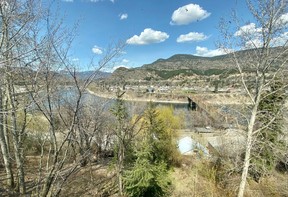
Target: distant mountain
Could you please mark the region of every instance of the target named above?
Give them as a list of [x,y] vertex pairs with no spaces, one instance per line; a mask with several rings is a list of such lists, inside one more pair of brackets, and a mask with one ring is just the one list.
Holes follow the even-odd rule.
[[201,57],[192,55],[184,54],[178,54],[166,59],[159,59],[154,62],[150,64],[146,64],[141,67],[128,69],[123,67],[116,69],[113,73],[108,79],[111,82],[120,81],[118,80],[126,81],[145,80],[150,81],[151,79],[156,80],[165,80],[176,76],[181,74],[184,75],[209,75],[214,74],[221,73],[228,67],[232,68],[232,60],[229,55],[225,55],[214,57]]
[[203,57],[185,54],[176,54],[178,55],[174,55],[167,59],[159,59],[154,62],[150,64],[146,64],[141,67],[144,69],[148,69],[165,70],[169,70],[190,69],[196,69],[205,70],[215,68],[219,69],[222,68],[226,68],[227,66],[231,66],[230,64],[232,63],[230,55],[224,55],[212,57]]
[[[93,75],[95,71],[84,71],[82,72],[77,72],[77,76],[81,79],[86,79],[92,75],[92,73]],[[96,73],[94,79],[103,79],[108,77],[112,74],[111,73],[99,71],[96,71]]]
[[[114,82],[120,79],[123,81],[133,81],[146,80],[148,81],[152,79],[155,80],[163,80],[170,79],[179,75],[186,76],[199,75],[203,75],[207,76],[224,74],[232,74],[236,72],[235,62],[234,61],[233,56],[237,56],[238,61],[245,65],[245,71],[250,72],[251,70],[250,66],[251,61],[260,61],[259,56],[260,58],[262,53],[261,49],[252,49],[248,50],[239,51],[233,54],[229,54],[211,57],[203,57],[186,54],[177,54],[170,57],[166,59],[159,59],[154,62],[150,64],[146,64],[141,67],[128,69],[126,68],[117,68],[109,78],[109,82]],[[271,53],[277,56],[280,50],[283,51],[283,48],[277,47],[279,48],[271,48]],[[272,62],[276,67],[279,59],[281,63],[281,58],[277,58],[278,60]],[[250,63],[246,63],[248,59]],[[287,56],[286,53],[283,57]]]

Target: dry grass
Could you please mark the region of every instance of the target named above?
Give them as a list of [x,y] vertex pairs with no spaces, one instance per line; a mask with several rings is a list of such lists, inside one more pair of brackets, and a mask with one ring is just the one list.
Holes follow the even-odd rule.
[[190,156],[185,156],[187,157],[183,158],[182,166],[178,168],[175,168],[171,175],[173,187],[173,191],[170,197],[203,197],[201,196],[210,197],[218,197],[227,196],[222,189],[218,188],[216,184],[216,175],[214,170],[209,168],[200,160]]
[[259,183],[257,183],[251,180],[248,183],[246,194],[247,197],[288,197],[288,174],[281,174],[276,172],[271,175],[272,176],[262,178]]
[[[240,183],[241,175],[234,174],[229,176],[225,178],[225,183],[220,185],[217,181],[216,177],[218,172],[212,168],[208,161],[204,161],[200,159],[190,156],[185,156],[182,161],[182,166],[178,168],[175,168],[171,174],[173,190],[171,197],[232,197],[237,196],[237,191]],[[248,181],[246,189],[245,197],[288,197],[288,174],[283,174],[275,172],[275,173],[268,177],[262,178],[260,182],[258,183],[252,180]]]
[[69,179],[65,184],[62,191],[61,196],[65,196],[78,197],[78,196],[85,197],[89,197],[93,196],[97,197],[108,196],[117,196],[116,194],[117,190],[116,190],[114,182],[115,182],[115,175],[108,169],[108,165],[95,165],[91,166],[88,166],[82,169],[78,173],[73,175]]
[[[194,156],[183,156],[181,160],[181,166],[174,169],[170,174],[172,180],[171,197],[229,197],[236,196],[241,176],[236,174],[225,177],[225,182],[220,185],[217,181],[217,171],[212,166],[210,162],[202,158],[198,158]],[[97,197],[112,196],[117,197],[117,188],[115,183],[116,178],[109,166],[109,159],[98,164],[89,164],[79,170],[69,178],[63,186],[60,196],[67,196],[76,197],[80,196],[87,197],[93,196]],[[288,174],[274,172],[270,177],[262,178],[259,183],[252,180],[248,180],[245,197],[288,197]],[[27,182],[34,182],[33,178],[37,175],[35,168],[38,164],[38,158],[34,156],[26,157],[27,160],[26,167],[30,166],[27,170]],[[7,196],[11,196],[8,191],[4,191],[0,186],[0,195]],[[0,172],[0,177],[4,177],[3,171]]]

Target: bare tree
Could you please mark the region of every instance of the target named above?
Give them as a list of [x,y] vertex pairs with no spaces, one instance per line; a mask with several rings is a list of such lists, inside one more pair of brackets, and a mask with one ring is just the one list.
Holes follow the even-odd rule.
[[9,139],[11,134],[11,141],[13,145],[13,154],[15,158],[17,169],[17,189],[22,194],[26,192],[25,180],[23,151],[23,138],[25,131],[25,120],[21,127],[17,118],[19,112],[23,110],[25,111],[25,106],[20,105],[18,101],[17,86],[21,81],[17,77],[24,67],[32,62],[35,57],[34,48],[28,45],[28,38],[32,28],[36,23],[40,17],[40,4],[33,0],[22,1],[10,0],[0,2],[0,13],[1,29],[0,46],[1,50],[0,57],[0,66],[2,74],[1,87],[1,116],[1,140],[0,140],[3,157],[5,162],[8,185],[13,188],[13,181],[14,183],[11,167],[11,156],[12,156]]
[[[246,147],[241,180],[238,196],[242,197],[244,194],[247,177],[251,162],[251,153],[252,149],[255,145],[255,137],[259,132],[263,132],[263,127],[258,128],[257,119],[260,113],[259,105],[265,93],[276,80],[282,80],[284,85],[280,88],[282,89],[287,86],[287,80],[283,79],[284,73],[287,73],[287,57],[288,49],[287,44],[288,40],[287,33],[288,16],[287,9],[287,1],[283,0],[246,0],[246,3],[251,14],[254,18],[254,21],[242,26],[238,19],[237,12],[235,12],[231,20],[221,21],[220,30],[223,36],[223,40],[222,47],[230,53],[234,63],[239,72],[242,84],[246,94],[250,99],[249,111],[247,119]],[[276,118],[272,118],[264,127],[268,127]],[[245,49],[245,52],[240,52],[232,51],[232,49]],[[235,28],[236,25],[236,32],[228,28]],[[282,91],[278,89],[277,91]]]
[[[59,195],[63,185],[70,175],[74,173],[81,166],[86,165],[87,159],[90,156],[92,135],[88,135],[90,129],[97,131],[99,122],[94,123],[93,128],[89,128],[89,125],[83,125],[83,115],[85,108],[85,96],[88,86],[101,68],[105,67],[112,59],[119,55],[124,45],[118,44],[113,48],[111,48],[97,66],[93,73],[87,79],[82,80],[78,77],[76,67],[70,63],[67,55],[71,41],[70,36],[62,32],[57,40],[55,32],[57,32],[58,25],[51,25],[47,20],[47,27],[51,33],[48,32],[49,41],[46,46],[44,55],[39,56],[40,67],[43,71],[39,73],[40,82],[32,86],[35,89],[30,89],[31,96],[38,109],[49,123],[49,150],[46,162],[46,168],[41,175],[46,174],[44,180],[39,182],[41,188],[40,196],[55,195]],[[69,87],[65,87],[65,81],[60,80],[59,71],[67,71],[66,79],[69,83]],[[69,162],[70,156],[74,154],[75,164],[65,167]],[[59,42],[66,43],[65,48],[57,46]],[[80,158],[76,158],[77,152],[78,148],[80,153]],[[67,100],[66,93],[71,98]],[[40,164],[39,171],[42,170]]]
[[[25,158],[24,145],[25,136],[31,134],[27,129],[27,116],[32,115],[43,118],[48,124],[48,128],[43,127],[43,134],[40,138],[41,154],[39,158],[38,178],[31,190],[39,196],[59,195],[63,185],[70,175],[77,171],[83,158],[76,161],[74,165],[66,166],[70,163],[71,151],[76,147],[83,148],[82,157],[89,157],[84,153],[90,150],[92,136],[98,131],[101,120],[85,124],[82,118],[84,98],[88,85],[93,81],[99,70],[108,65],[119,54],[126,44],[118,43],[106,50],[106,53],[98,64],[91,63],[95,70],[87,79],[83,80],[78,77],[76,66],[69,61],[69,50],[75,35],[75,30],[70,30],[63,28],[63,21],[57,17],[57,13],[51,12],[50,7],[45,7],[40,0],[26,0],[22,1],[12,0],[0,1],[0,20],[1,24],[0,31],[0,67],[1,71],[0,88],[0,144],[6,172],[7,184],[11,189],[16,185],[20,194],[25,194],[27,190],[25,179]],[[63,110],[64,94],[65,90],[73,94],[73,99],[70,103],[70,118],[65,120],[64,115],[69,110]],[[17,174],[13,174],[12,164],[15,160]],[[60,75],[63,70],[67,73],[66,78]],[[72,87],[73,91],[68,90],[67,84]],[[91,130],[93,135],[88,136]],[[48,151],[44,150],[48,147]]]

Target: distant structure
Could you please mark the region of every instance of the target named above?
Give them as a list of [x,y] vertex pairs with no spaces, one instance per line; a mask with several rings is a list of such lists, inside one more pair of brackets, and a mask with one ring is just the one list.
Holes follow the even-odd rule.
[[154,93],[155,91],[156,90],[152,87],[147,87],[146,92],[149,93]]
[[187,97],[188,99],[188,110],[196,111],[197,110],[197,106],[196,102],[194,102],[191,98]]

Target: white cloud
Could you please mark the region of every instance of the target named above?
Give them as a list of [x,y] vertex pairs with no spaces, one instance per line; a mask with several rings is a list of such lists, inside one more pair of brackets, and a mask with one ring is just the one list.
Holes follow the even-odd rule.
[[71,60],[74,62],[78,62],[79,60],[79,58],[72,58]]
[[254,38],[256,39],[252,39],[247,41],[246,42],[243,49],[249,49],[258,48],[262,46],[263,44],[262,40],[259,39],[261,38]]
[[200,21],[210,16],[211,14],[198,5],[196,4],[189,4],[179,8],[173,12],[171,19],[172,19],[170,23],[172,25],[186,25],[193,22],[198,21]]
[[280,46],[287,46],[288,44],[288,32],[285,32],[279,36],[272,39],[271,44],[271,45],[275,47]]
[[209,57],[217,56],[227,54],[223,49],[221,49],[209,50],[208,48],[204,47],[197,46],[196,49],[196,53],[194,55],[198,56]]
[[75,0],[61,0],[64,2],[73,2]]
[[169,36],[167,33],[159,31],[156,31],[150,28],[146,28],[139,36],[137,35],[135,35],[127,40],[127,44],[142,45],[156,43],[164,42],[165,40],[169,38]]
[[258,36],[261,32],[262,31],[261,28],[256,28],[256,27],[255,23],[251,23],[246,25],[245,25],[239,28],[239,30],[234,33],[234,36],[248,36],[250,37],[254,35],[254,36]]
[[128,63],[130,61],[126,59],[123,59],[122,62],[124,63]]
[[261,37],[262,39],[262,30],[261,28],[257,28],[255,23],[250,23],[246,25],[240,27],[239,30],[234,33],[235,38],[236,37],[240,37],[244,45],[242,49],[248,49],[261,47],[263,43]]
[[120,19],[120,20],[124,20],[128,18],[128,14],[126,13],[122,14],[119,15]]
[[[255,23],[250,23],[239,28],[239,30],[234,33],[234,37],[239,37],[244,44],[242,45],[244,45],[242,49],[245,49],[258,48],[263,46],[263,38],[262,31],[264,31],[264,33],[268,33],[268,29],[257,28]],[[275,34],[271,36],[274,36],[271,41],[270,44],[271,47],[274,47],[286,45],[287,46],[288,35],[288,31],[283,33],[279,35]],[[288,13],[282,15],[276,20],[274,24],[274,28],[280,30],[286,30],[284,29],[288,27]]]
[[199,41],[203,41],[209,38],[207,37],[209,36],[204,35],[206,34],[195,32],[191,32],[187,34],[183,34],[178,37],[177,40],[178,43],[187,42]]
[[92,49],[92,52],[98,55],[102,54],[103,52],[101,48],[102,47],[99,47],[95,45]]
[[288,13],[281,15],[277,21],[276,20],[276,25],[280,27],[281,28],[286,27],[284,26],[288,26]]

